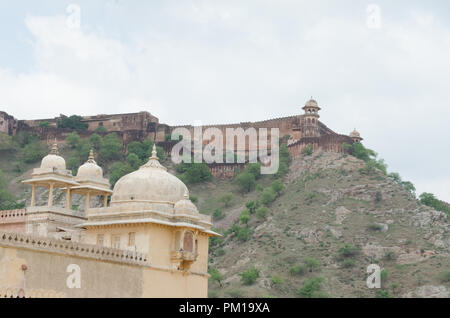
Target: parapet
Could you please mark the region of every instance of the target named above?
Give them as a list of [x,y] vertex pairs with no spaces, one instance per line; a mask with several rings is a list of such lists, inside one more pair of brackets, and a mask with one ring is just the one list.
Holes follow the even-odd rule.
[[103,247],[95,245],[79,243],[75,243],[70,241],[59,240],[45,237],[38,237],[14,233],[0,232],[0,246],[4,246],[28,249],[51,253],[58,253],[66,255],[119,263],[123,263],[144,266],[149,265],[147,255],[130,251]]

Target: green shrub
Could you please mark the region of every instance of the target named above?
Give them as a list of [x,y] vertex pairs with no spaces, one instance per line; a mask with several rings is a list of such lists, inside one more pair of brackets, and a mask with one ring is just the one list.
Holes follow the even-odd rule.
[[291,275],[302,275],[306,273],[307,271],[307,269],[306,265],[302,264],[303,265],[295,265],[291,267],[289,272],[290,272]]
[[280,286],[284,283],[284,279],[280,276],[276,275],[272,275],[271,280],[272,285],[275,286]]
[[310,144],[309,144],[302,150],[302,154],[306,156],[309,156],[313,154],[313,146]]
[[298,292],[300,296],[307,298],[316,298],[319,294],[318,293],[321,287],[321,285],[324,279],[321,277],[311,277],[304,283]]
[[4,179],[2,170],[0,170],[0,211],[3,210],[7,210],[23,208],[25,204],[18,204],[16,198],[11,194],[10,194],[7,188],[6,183]]
[[392,298],[392,295],[386,290],[384,290],[380,289],[376,291],[376,298]]
[[225,217],[225,213],[220,208],[216,208],[213,213],[212,216],[215,221],[223,219]]
[[266,218],[269,211],[270,210],[266,207],[261,207],[256,210],[256,216],[261,219],[265,219]]
[[234,195],[231,193],[225,193],[217,200],[225,206],[223,207],[228,207],[230,205],[234,198]]
[[277,196],[283,191],[284,187],[284,186],[280,180],[279,179],[272,182],[271,187],[274,192]]
[[248,270],[240,274],[242,283],[245,285],[250,285],[254,284],[259,276],[259,270],[254,267],[253,267]]
[[245,209],[246,210],[243,210],[240,216],[240,221],[242,224],[246,224],[250,221],[251,217],[249,211]]
[[352,246],[346,243],[338,250],[338,258],[344,259],[342,258],[348,258],[356,256],[359,252],[359,248],[355,247]]
[[319,267],[319,263],[318,262],[315,258],[310,257],[303,259],[303,263],[309,271],[310,272],[314,271],[315,270]]
[[248,209],[251,214],[255,213],[256,211],[259,207],[260,206],[259,201],[250,201],[245,204],[246,208]]
[[439,279],[442,283],[449,282],[450,282],[450,270],[442,272],[439,275]]
[[210,277],[209,279],[214,282],[217,282],[221,288],[222,286],[223,275],[216,269],[210,269],[209,271]]
[[194,196],[195,195],[190,195],[189,198],[191,202],[196,203],[198,202],[198,197]]
[[39,123],[39,127],[45,127],[43,128],[48,127],[49,127],[50,123],[47,121],[42,121],[40,122]]
[[261,195],[261,202],[266,206],[271,204],[276,199],[276,195],[273,189],[271,188],[266,188]]
[[393,251],[388,251],[384,254],[383,258],[386,260],[392,261],[397,259],[397,256],[395,252]]

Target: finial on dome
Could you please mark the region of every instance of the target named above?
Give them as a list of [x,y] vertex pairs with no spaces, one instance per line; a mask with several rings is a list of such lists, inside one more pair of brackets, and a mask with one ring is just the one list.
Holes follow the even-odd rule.
[[94,154],[93,149],[91,149],[89,155],[88,162],[93,162],[94,160]]
[[159,159],[157,155],[156,144],[153,144],[152,153],[152,155],[150,159],[154,159],[158,160]]
[[52,147],[50,154],[58,155],[58,148],[57,146],[56,139],[55,137],[55,142]]
[[186,188],[184,195],[184,199],[188,200],[189,198],[189,193],[187,189]]

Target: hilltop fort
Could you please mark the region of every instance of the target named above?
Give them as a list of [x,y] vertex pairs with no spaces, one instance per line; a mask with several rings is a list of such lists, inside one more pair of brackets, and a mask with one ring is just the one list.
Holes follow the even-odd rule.
[[[302,109],[304,113],[286,117],[277,118],[256,122],[244,122],[233,124],[202,126],[204,130],[211,127],[219,128],[224,135],[227,128],[241,128],[245,130],[251,127],[257,130],[261,128],[279,128],[280,137],[288,136],[287,144],[292,157],[298,157],[306,146],[311,145],[314,150],[320,149],[326,152],[342,152],[343,143],[351,144],[362,140],[358,132],[354,131],[348,135],[338,134],[319,121],[321,108],[315,100],[311,98]],[[80,121],[85,124],[86,129],[79,132],[81,137],[87,137],[98,131],[100,126],[103,134],[115,132],[121,139],[125,150],[128,143],[135,140],[140,141],[150,137],[169,154],[175,142],[169,139],[172,131],[177,128],[185,128],[193,133],[194,129],[193,125],[171,126],[160,122],[157,117],[148,112],[144,112],[108,115],[102,114],[94,116],[83,116]],[[73,130],[69,128],[61,128],[57,123],[68,116],[62,114],[56,118],[32,120],[19,120],[4,112],[0,112],[0,132],[12,135],[24,131],[36,134],[50,145],[54,142],[64,143],[66,138]],[[231,177],[236,169],[225,164],[212,164],[211,171],[217,177]],[[236,149],[236,151],[244,150],[248,152],[248,144],[245,144],[246,149]],[[235,168],[240,168],[236,163]],[[209,140],[204,140],[205,144]]]

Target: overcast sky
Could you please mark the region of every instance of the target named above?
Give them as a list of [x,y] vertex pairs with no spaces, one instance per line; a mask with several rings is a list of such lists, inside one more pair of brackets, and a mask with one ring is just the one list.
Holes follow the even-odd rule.
[[[62,114],[93,115],[103,113],[149,111],[164,123],[173,124],[201,123],[206,124],[253,121],[298,114],[307,99],[314,95],[322,108],[321,121],[336,132],[347,134],[356,127],[365,139],[365,145],[375,150],[389,165],[388,169],[413,182],[420,193],[425,191],[435,193],[441,198],[450,201],[450,19],[450,1],[286,1],[243,0],[201,1],[176,0],[170,1],[107,0],[89,1],[10,1],[0,0],[0,109],[20,119],[52,118]],[[69,9],[79,7],[81,25],[77,27],[76,11]]]

